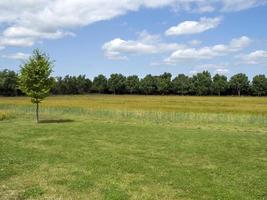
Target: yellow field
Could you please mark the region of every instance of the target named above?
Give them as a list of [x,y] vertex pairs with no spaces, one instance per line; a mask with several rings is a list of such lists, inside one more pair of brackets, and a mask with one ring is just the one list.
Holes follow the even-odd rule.
[[[247,97],[199,97],[177,96],[135,96],[125,95],[121,96],[105,95],[93,95],[75,96],[53,96],[46,99],[41,106],[46,107],[66,107],[77,108],[98,109],[140,111],[148,111],[181,112],[210,113],[254,114],[267,115],[267,98]],[[31,105],[30,99],[26,97],[6,98],[2,97],[0,100],[0,105],[24,105]]]

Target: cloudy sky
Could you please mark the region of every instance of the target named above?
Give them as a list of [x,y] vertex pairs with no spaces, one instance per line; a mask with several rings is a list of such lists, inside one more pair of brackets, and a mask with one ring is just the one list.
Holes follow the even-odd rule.
[[72,75],[85,74],[91,78],[101,73],[108,76],[112,73],[121,73],[125,75],[136,74],[142,77],[147,74],[160,74],[164,72],[170,72],[174,75],[181,73],[191,75],[200,71],[209,70],[212,74],[219,73],[229,76],[241,72],[248,74],[250,78],[256,74],[267,74],[267,0],[74,0],[0,0],[0,69],[8,68],[18,71],[20,65],[31,53],[34,48],[39,48],[48,53],[55,61],[54,74],[63,76],[68,74]]

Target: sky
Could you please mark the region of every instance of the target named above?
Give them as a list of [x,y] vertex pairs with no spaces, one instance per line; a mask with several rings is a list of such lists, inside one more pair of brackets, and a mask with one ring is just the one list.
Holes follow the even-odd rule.
[[101,73],[107,76],[113,73],[121,73],[128,76],[134,74],[143,77],[148,74],[158,75],[168,71],[175,76],[182,73],[190,76],[204,70],[210,71],[213,75],[217,73],[226,75],[229,77],[237,73],[246,73],[250,79],[257,74],[267,74],[267,0],[74,0],[0,0],[0,70],[7,68],[18,72],[21,66],[31,54],[36,47],[45,52],[55,61],[53,75],[59,76],[84,74],[91,79]]

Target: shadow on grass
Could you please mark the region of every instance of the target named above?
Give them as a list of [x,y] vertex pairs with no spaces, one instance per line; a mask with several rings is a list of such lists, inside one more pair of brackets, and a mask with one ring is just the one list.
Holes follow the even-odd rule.
[[74,120],[68,119],[52,119],[50,120],[40,120],[39,123],[69,123],[74,122]]

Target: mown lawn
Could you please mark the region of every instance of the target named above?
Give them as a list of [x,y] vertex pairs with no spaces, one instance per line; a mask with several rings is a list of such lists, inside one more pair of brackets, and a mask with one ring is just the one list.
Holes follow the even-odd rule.
[[267,98],[168,97],[122,96],[93,95],[91,96],[70,96],[50,97],[42,106],[41,115],[42,123],[37,125],[34,120],[34,108],[30,104],[28,98],[0,98],[0,155],[0,199],[263,199],[267,198]]

